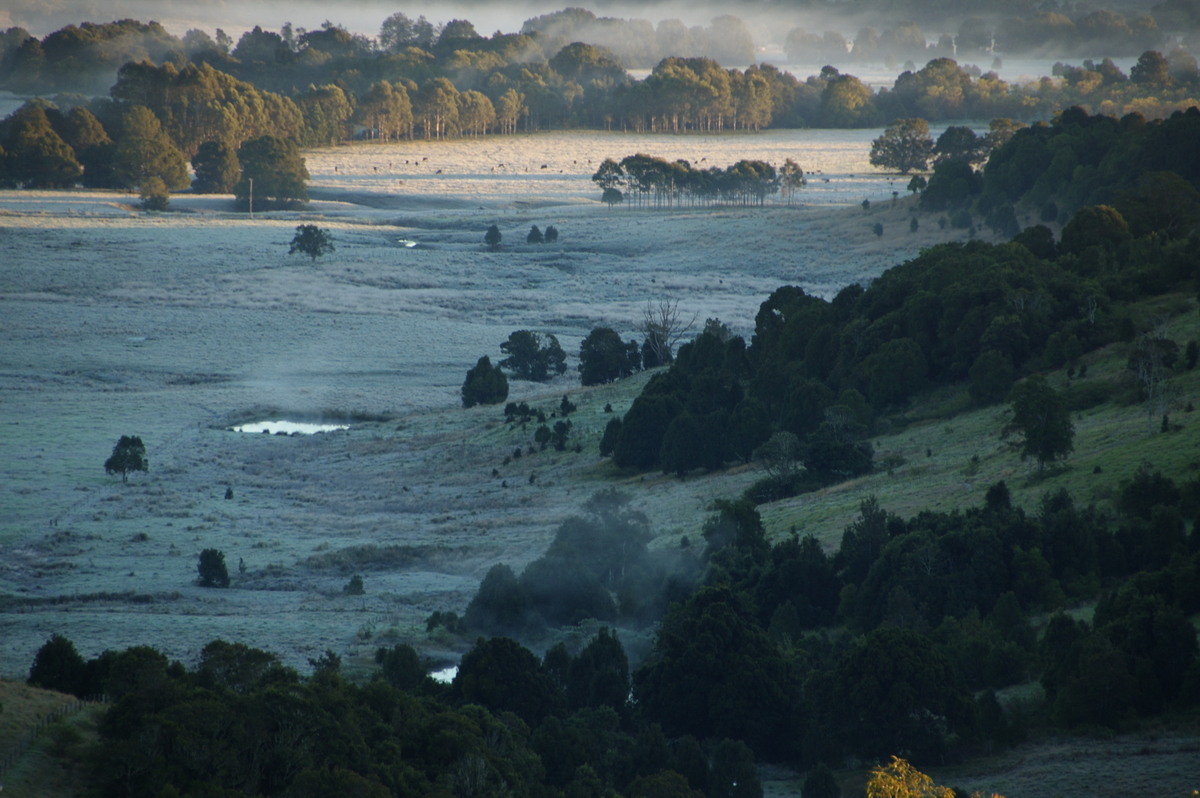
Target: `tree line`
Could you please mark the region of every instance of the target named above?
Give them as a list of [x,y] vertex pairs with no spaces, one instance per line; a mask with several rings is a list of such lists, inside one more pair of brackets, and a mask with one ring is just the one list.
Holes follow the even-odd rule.
[[[109,90],[108,75],[130,67],[123,89],[112,87],[113,97],[150,106],[189,158],[199,142],[213,137],[214,125],[239,140],[245,127],[262,136],[268,123],[308,146],[356,138],[444,137],[578,126],[664,132],[757,129],[765,127],[862,127],[913,115],[936,121],[973,118],[1043,118],[1075,103],[1113,114],[1135,109],[1150,114],[1188,105],[1200,80],[1195,60],[1185,52],[1147,49],[1128,77],[1107,60],[1059,68],[1060,78],[1013,87],[991,73],[963,66],[936,48],[919,57],[926,66],[907,65],[892,87],[875,93],[856,77],[830,66],[802,80],[773,66],[692,47],[687,37],[663,37],[674,48],[656,55],[648,78],[634,81],[626,70],[633,62],[589,38],[563,40],[563,30],[586,34],[613,29],[611,20],[580,24],[569,10],[527,22],[521,33],[481,36],[467,20],[453,20],[441,27],[394,14],[372,41],[330,23],[315,31],[251,29],[236,42],[218,31],[216,37],[195,29],[176,39],[157,25],[130,21],[69,26],[39,39],[16,27],[0,34],[0,89],[59,97],[63,109]],[[739,22],[727,16],[713,21],[729,28],[719,41],[733,43]],[[725,68],[722,63],[751,63],[745,68]],[[263,94],[258,100],[246,92],[249,85]]]
[[[1196,631],[1186,618],[1200,610],[1200,539],[1186,527],[1200,512],[1200,481],[1178,484],[1146,466],[1122,484],[1113,517],[1079,506],[1063,491],[1047,495],[1032,513],[1012,506],[1004,483],[993,485],[981,507],[900,518],[868,499],[831,555],[810,535],[768,541],[757,511],[746,501],[719,501],[694,542],[649,550],[646,519],[613,490],[598,494],[559,528],[546,552],[517,575],[501,564],[489,571],[462,619],[468,632],[485,634],[464,654],[452,683],[440,685],[411,645],[380,646],[368,678],[349,679],[333,651],[310,659],[311,675],[302,676],[269,652],[216,639],[188,666],[144,645],[83,660],[68,639],[53,635],[33,658],[30,684],[110,701],[86,758],[90,782],[101,795],[193,794],[252,795],[455,795],[470,794],[760,797],[756,760],[785,763],[815,776],[852,761],[881,761],[901,750],[917,764],[952,760],[1016,743],[1038,727],[1117,729],[1200,701]],[[573,644],[550,643],[540,658],[518,642],[587,620],[622,623],[626,634],[604,627]],[[651,649],[631,662],[621,636],[657,624]],[[1033,680],[1042,684],[1045,697],[1033,703],[1000,699],[999,690]],[[1093,620],[1082,622],[1059,610],[1067,603],[1101,594]]]
[[782,192],[790,203],[796,192],[806,184],[803,169],[789,157],[778,172],[772,165],[758,160],[742,160],[725,168],[718,167],[696,168],[684,159],[669,162],[664,159],[639,153],[622,159],[619,163],[611,159],[604,159],[591,179],[602,189],[602,200],[611,206],[629,199],[639,205],[651,204],[655,207],[692,206],[709,206],[714,204],[763,205],[767,196]]

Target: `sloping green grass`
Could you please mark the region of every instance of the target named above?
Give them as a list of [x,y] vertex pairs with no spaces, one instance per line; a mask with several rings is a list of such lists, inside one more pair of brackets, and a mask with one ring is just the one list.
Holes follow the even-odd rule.
[[[1013,444],[1000,436],[1007,419],[1005,405],[971,408],[964,388],[940,391],[924,398],[906,411],[905,419],[918,419],[899,431],[874,437],[876,473],[759,508],[771,534],[780,535],[794,528],[802,534],[813,533],[829,548],[836,548],[845,526],[856,518],[861,501],[875,495],[883,508],[906,518],[924,509],[944,511],[982,504],[988,487],[1003,479],[1017,504],[1034,511],[1044,494],[1066,488],[1078,503],[1109,507],[1125,481],[1145,462],[1179,482],[1200,474],[1200,412],[1186,412],[1189,403],[1200,407],[1200,369],[1175,371],[1169,381],[1171,432],[1161,433],[1158,417],[1148,425],[1145,405],[1120,401],[1137,395],[1132,375],[1126,367],[1130,344],[1117,343],[1083,357],[1087,376],[1070,380],[1066,368],[1047,375],[1054,388],[1065,391],[1074,381],[1107,385],[1114,400],[1071,415],[1075,429],[1074,452],[1063,464],[1039,471],[1034,461],[1022,462]],[[1184,348],[1188,341],[1200,337],[1200,320],[1193,301],[1173,294],[1139,305],[1136,315],[1148,326],[1152,318],[1169,316],[1166,335]]]

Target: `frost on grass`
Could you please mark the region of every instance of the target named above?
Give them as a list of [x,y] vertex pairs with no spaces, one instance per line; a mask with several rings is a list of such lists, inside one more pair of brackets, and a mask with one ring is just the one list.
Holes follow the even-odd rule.
[[[0,531],[0,593],[38,601],[8,619],[0,675],[22,676],[49,628],[72,638],[84,656],[148,642],[185,661],[216,637],[270,648],[298,667],[325,650],[370,656],[362,611],[379,627],[417,628],[432,611],[462,611],[483,574],[498,561],[518,567],[540,555],[558,523],[614,478],[596,453],[608,402],[623,413],[643,379],[581,390],[575,368],[580,341],[597,325],[634,337],[648,299],[669,299],[697,318],[718,318],[746,336],[759,305],[779,284],[795,284],[822,296],[874,276],[945,235],[934,226],[880,240],[863,228],[859,201],[889,198],[894,187],[865,163],[873,131],[771,131],[756,135],[651,137],[597,133],[560,133],[489,140],[346,146],[308,153],[314,201],[302,212],[234,213],[232,197],[175,194],[169,212],[146,215],[128,195],[104,192],[1,192],[0,389],[5,443],[29,456],[0,462],[0,480],[8,490]],[[811,177],[794,207],[660,211],[605,207],[590,177],[599,162],[639,151],[701,165],[794,158]],[[527,451],[533,433],[504,426],[500,408],[458,408],[463,374],[482,354],[501,359],[500,345],[518,328],[554,334],[568,355],[568,370],[545,385],[512,383],[510,400],[554,406],[568,390],[580,409],[570,417],[582,452],[540,452],[503,464],[517,446]],[[663,546],[697,533],[712,486],[646,475],[655,499],[644,505]],[[281,419],[353,418],[351,430],[319,436],[234,435],[222,429],[243,408],[273,408]],[[154,470],[123,486],[98,468],[119,436],[133,429],[144,439]],[[314,263],[287,257],[288,243],[299,223],[315,223],[336,237],[338,248]],[[227,591],[196,587],[196,553],[209,547],[226,553],[232,583]],[[370,572],[370,590],[354,608],[333,608],[311,597],[341,592],[347,573]],[[909,220],[906,204],[875,201],[871,210],[890,229]],[[91,603],[71,596],[171,595],[171,601]],[[554,245],[525,245],[531,225],[560,230]],[[481,238],[491,223],[503,231],[505,247],[489,253]],[[733,493],[755,476],[737,473],[722,478]]]

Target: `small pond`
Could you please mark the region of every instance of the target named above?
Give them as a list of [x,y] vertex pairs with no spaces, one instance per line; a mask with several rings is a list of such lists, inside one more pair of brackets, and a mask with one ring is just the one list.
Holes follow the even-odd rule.
[[298,434],[305,435],[348,429],[349,424],[302,422],[283,420],[265,420],[263,421],[250,422],[230,427],[232,431],[248,433],[260,433],[288,435]]

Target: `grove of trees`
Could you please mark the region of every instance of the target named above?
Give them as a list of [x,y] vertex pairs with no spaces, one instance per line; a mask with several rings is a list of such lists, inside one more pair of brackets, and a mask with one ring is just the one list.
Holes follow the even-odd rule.
[[[1155,25],[1102,11],[1072,20],[1062,14],[1035,14],[1029,29],[1081,36],[1085,51],[1142,54],[1127,76],[1108,59],[1056,65],[1054,75],[1019,87],[953,59],[1007,46],[1021,52],[1021,29],[990,26],[978,19],[932,46],[919,46],[921,30],[911,21],[882,32],[863,27],[852,42],[798,31],[789,36],[789,50],[814,53],[821,61],[843,64],[903,52],[911,59],[890,87],[877,92],[832,65],[804,79],[755,61],[744,23],[728,14],[699,30],[668,19],[654,29],[639,21],[595,17],[579,8],[527,20],[521,32],[481,36],[466,19],[440,25],[393,14],[374,41],[328,22],[319,30],[253,28],[238,39],[193,29],[177,39],[157,24],[132,21],[71,25],[38,39],[19,27],[0,32],[0,89],[55,99],[31,101],[29,111],[0,123],[0,184],[36,187],[71,185],[138,187],[148,167],[172,190],[180,189],[179,154],[190,160],[209,142],[235,152],[247,141],[269,136],[310,147],[358,137],[375,140],[497,134],[574,126],[656,132],[754,130],[766,127],[861,127],[919,118],[934,122],[985,118],[1043,119],[1076,103],[1106,114],[1163,115],[1195,104],[1200,77],[1194,56],[1169,49]],[[155,116],[157,129],[143,116],[125,117],[139,106]],[[650,68],[645,80],[631,79],[629,68]],[[199,180],[202,186],[230,184],[210,174]],[[735,188],[738,202],[754,201],[755,193]],[[616,187],[602,187],[611,203],[619,200]],[[783,190],[790,198],[797,182],[788,180]]]

